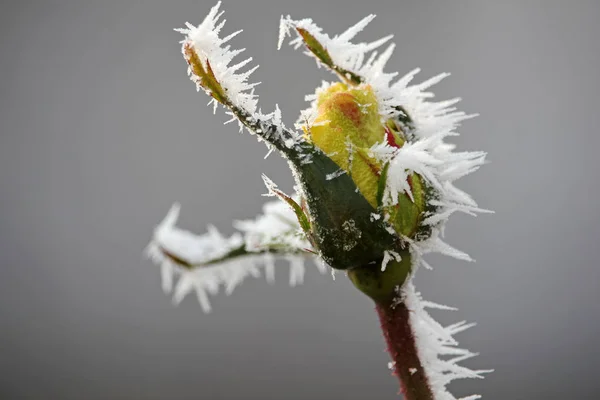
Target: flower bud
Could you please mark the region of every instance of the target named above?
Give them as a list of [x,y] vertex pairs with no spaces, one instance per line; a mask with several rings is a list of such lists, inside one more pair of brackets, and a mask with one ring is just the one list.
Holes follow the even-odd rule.
[[406,140],[398,123],[392,119],[383,124],[381,120],[377,98],[370,85],[349,86],[343,83],[337,83],[322,91],[317,98],[317,106],[318,112],[313,125],[305,129],[306,137],[321,149],[344,171],[351,177],[360,192],[374,209],[382,211],[397,233],[409,237],[414,237],[420,223],[425,205],[424,187],[420,176],[413,173],[406,180],[412,192],[399,194],[397,204],[387,205],[383,203],[386,175],[386,164],[370,155],[370,148],[377,143],[386,142],[393,147],[402,147]]
[[[302,210],[306,215],[305,231],[311,242],[325,260],[335,269],[353,269],[381,263],[387,251],[403,251],[400,236],[413,238],[419,228],[426,202],[422,179],[417,173],[409,174],[407,181],[412,193],[398,193],[396,204],[387,204],[384,200],[385,196],[388,164],[372,155],[371,147],[384,141],[392,147],[400,148],[406,141],[399,121],[391,120],[382,123],[377,98],[372,88],[368,85],[349,86],[344,83],[336,83],[318,93],[316,104],[317,114],[312,124],[304,128],[307,141],[315,146],[313,151],[298,157],[288,157],[304,195]],[[403,272],[406,262],[394,261]],[[390,271],[385,276],[387,281],[400,281],[406,277],[395,279],[389,279]],[[357,272],[356,282],[361,282],[363,276]],[[401,259],[410,260],[408,254]]]

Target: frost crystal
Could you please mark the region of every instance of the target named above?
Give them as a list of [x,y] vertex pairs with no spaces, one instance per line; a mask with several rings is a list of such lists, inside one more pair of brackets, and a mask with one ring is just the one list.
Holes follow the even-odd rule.
[[[475,325],[468,324],[464,321],[445,327],[441,325],[430,316],[425,309],[429,308],[454,309],[423,301],[419,293],[415,291],[414,283],[410,282],[403,286],[401,293],[402,298],[410,312],[410,318],[414,336],[418,346],[417,348],[421,362],[427,374],[431,388],[436,400],[457,400],[454,396],[447,391],[446,386],[454,380],[468,378],[483,378],[483,374],[491,372],[493,370],[474,370],[458,365],[458,363],[478,355],[467,350],[456,347],[458,343],[453,336]],[[472,395],[459,400],[474,400],[481,397],[478,395]]]
[[[242,32],[242,29],[221,38],[220,33],[225,24],[225,20],[218,22],[224,13],[219,11],[221,4],[220,0],[211,10],[202,23],[198,27],[186,22],[186,28],[174,29],[185,36],[182,45],[182,52],[189,65],[188,72],[192,81],[196,83],[197,90],[203,89],[208,95],[213,97],[208,104],[213,104],[215,112],[219,102],[230,110],[226,112],[233,117],[226,124],[237,120],[241,132],[246,125],[251,134],[257,134],[260,141],[267,141],[269,147],[275,144],[292,148],[305,141],[298,132],[288,131],[282,122],[281,111],[277,105],[273,113],[265,114],[257,109],[258,98],[254,93],[255,87],[260,83],[249,83],[248,78],[259,67],[256,66],[244,72],[240,72],[252,61],[251,57],[237,63],[232,62],[234,58],[246,49],[232,50],[228,42]],[[200,65],[205,75],[198,76],[194,70],[193,65],[196,60]],[[213,90],[219,88],[216,94]]]
[[398,262],[402,261],[401,260],[401,256],[396,252],[389,250],[384,252],[384,255],[381,266],[381,270],[382,272],[386,270],[387,264],[393,259]]
[[[198,55],[203,58],[204,62],[209,61],[217,81],[223,86],[232,102],[237,106],[246,110],[251,114],[256,113],[257,103],[256,97],[251,90],[260,83],[247,83],[248,77],[259,67],[257,66],[243,73],[237,72],[252,61],[251,57],[231,66],[233,58],[245,50],[230,50],[230,46],[225,46],[226,43],[242,32],[242,29],[222,38],[218,36],[226,21],[218,22],[224,12],[219,12],[220,0],[211,10],[202,23],[196,27],[186,22],[186,28],[175,30],[187,36],[182,43],[192,45]],[[198,90],[202,87],[196,81]],[[187,71],[192,76],[192,69]]]
[[336,178],[346,173],[347,172],[342,169],[340,169],[335,172],[326,175],[326,180],[331,180]]
[[[146,251],[150,258],[161,266],[163,290],[168,293],[173,292],[173,301],[178,304],[188,293],[195,292],[199,302],[205,312],[211,311],[208,295],[217,294],[221,285],[228,295],[248,276],[259,277],[263,268],[267,281],[272,282],[274,278],[275,261],[278,257],[287,260],[290,265],[290,286],[302,283],[304,275],[304,259],[313,257],[311,246],[301,233],[296,217],[291,209],[280,201],[266,203],[263,208],[263,214],[253,220],[237,221],[234,226],[240,231],[228,238],[221,235],[216,228],[209,226],[207,234],[199,235],[175,227],[179,213],[179,205],[175,204],[161,223],[156,228],[151,242]],[[320,261],[315,263],[321,272],[325,272],[325,268]],[[173,290],[174,277],[179,278]]]

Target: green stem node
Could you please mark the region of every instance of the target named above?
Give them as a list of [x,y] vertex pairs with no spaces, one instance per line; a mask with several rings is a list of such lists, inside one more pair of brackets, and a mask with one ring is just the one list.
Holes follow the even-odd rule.
[[401,259],[400,261],[390,260],[382,272],[381,262],[360,267],[348,271],[349,278],[358,289],[375,301],[376,304],[390,304],[398,295],[397,288],[402,286],[411,273],[411,256],[408,250],[399,252]]

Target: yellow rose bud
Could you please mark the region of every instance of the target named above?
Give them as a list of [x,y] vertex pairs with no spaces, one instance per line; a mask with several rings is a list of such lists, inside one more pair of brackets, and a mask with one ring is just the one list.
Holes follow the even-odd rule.
[[317,99],[318,113],[313,125],[305,130],[307,138],[322,150],[343,170],[350,175],[360,192],[375,209],[381,208],[389,217],[389,221],[398,233],[410,237],[414,236],[419,226],[425,203],[422,179],[416,174],[409,175],[408,182],[411,188],[412,199],[406,194],[399,195],[398,205],[386,206],[381,202],[381,190],[385,183],[384,165],[381,161],[369,155],[369,149],[374,145],[385,141],[392,147],[402,147],[405,139],[397,123],[391,120],[383,124],[380,117],[377,98],[370,85],[349,86],[344,83],[336,83],[321,92]]

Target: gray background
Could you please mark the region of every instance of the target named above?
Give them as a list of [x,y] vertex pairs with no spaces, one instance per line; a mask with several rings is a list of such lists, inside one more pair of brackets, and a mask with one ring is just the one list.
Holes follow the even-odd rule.
[[[197,1],[4,1],[0,10],[0,399],[394,399],[398,384],[386,369],[387,357],[372,304],[352,288],[341,274],[335,282],[311,268],[303,287],[287,288],[287,268],[283,264],[274,287],[261,280],[248,281],[232,295],[213,298],[214,313],[205,316],[192,296],[175,308],[160,290],[158,269],[141,256],[152,230],[174,200],[183,202],[182,226],[201,232],[209,221],[231,234],[230,220],[257,214],[263,201],[262,171],[288,191],[293,182],[285,164],[276,154],[264,161],[265,147],[247,134],[241,135],[205,106],[208,99],[189,83],[174,27],[200,22],[213,2]],[[463,96],[462,109],[482,115],[461,128],[460,149],[488,150],[491,163],[459,185],[497,215],[476,218],[456,216],[449,225],[448,241],[471,254],[479,262],[469,264],[442,257],[430,257],[436,271],[421,271],[416,282],[427,299],[459,306],[460,312],[438,314],[445,324],[463,319],[478,321],[479,326],[460,335],[461,344],[483,354],[467,365],[497,370],[485,380],[453,383],[456,394],[482,393],[486,399],[597,399],[600,386],[597,376],[599,349],[598,196],[600,101],[598,1],[372,1],[227,0],[225,4],[228,31],[246,29],[233,45],[247,48],[261,66],[253,79],[265,82],[258,90],[265,111],[279,103],[289,125],[304,106],[303,96],[328,75],[311,60],[287,47],[275,52],[279,15],[312,16],[328,33],[337,33],[372,11],[380,16],[359,38],[369,41],[392,31],[399,46],[388,68],[404,72],[422,66],[421,80],[446,70],[454,74],[434,89],[440,99]]]

